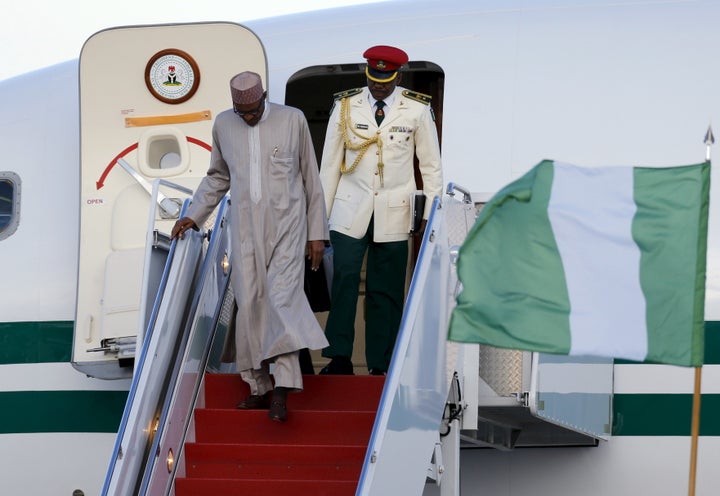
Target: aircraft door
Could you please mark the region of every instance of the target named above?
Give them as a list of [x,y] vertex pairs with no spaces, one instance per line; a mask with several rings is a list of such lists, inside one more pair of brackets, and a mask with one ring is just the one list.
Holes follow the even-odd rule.
[[[247,28],[233,23],[196,23],[116,28],[98,32],[86,41],[80,56],[80,124],[81,138],[80,243],[77,303],[72,363],[75,367],[93,377],[116,378],[131,376],[137,336],[144,332],[144,319],[140,314],[143,270],[153,180],[160,178],[193,190],[207,171],[212,143],[211,134],[213,119],[218,113],[231,107],[229,85],[230,77],[244,70],[254,70],[267,82],[266,56],[260,40]],[[156,218],[152,222],[160,232],[169,235],[184,199],[178,190],[170,189],[160,193]]]

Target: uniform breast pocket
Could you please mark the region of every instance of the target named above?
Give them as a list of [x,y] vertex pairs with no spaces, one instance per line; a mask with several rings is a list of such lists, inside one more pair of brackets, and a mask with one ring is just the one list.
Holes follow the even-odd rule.
[[289,205],[290,189],[290,185],[295,173],[295,162],[293,157],[277,154],[271,157],[270,183],[269,188],[271,197],[270,202],[275,208],[282,209],[287,209]]
[[412,129],[398,126],[391,128],[383,143],[383,145],[389,148],[400,150],[407,149],[412,149],[414,145],[414,135]]

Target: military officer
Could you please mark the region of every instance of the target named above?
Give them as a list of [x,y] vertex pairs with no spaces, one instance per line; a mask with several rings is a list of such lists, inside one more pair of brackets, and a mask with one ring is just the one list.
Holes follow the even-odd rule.
[[366,316],[365,340],[367,365],[371,374],[385,374],[388,369],[403,311],[411,211],[411,195],[416,191],[413,164],[415,154],[418,158],[426,200],[422,226],[428,218],[433,198],[442,192],[441,160],[437,133],[430,107],[431,97],[401,87],[401,67],[408,62],[408,55],[398,47],[379,45],[365,50],[367,86],[337,93],[326,135],[320,173],[329,220],[334,269],[330,310],[325,331],[329,344],[321,354],[332,359],[320,374],[353,374],[351,358],[354,338],[354,326],[362,263],[367,251],[365,294]]

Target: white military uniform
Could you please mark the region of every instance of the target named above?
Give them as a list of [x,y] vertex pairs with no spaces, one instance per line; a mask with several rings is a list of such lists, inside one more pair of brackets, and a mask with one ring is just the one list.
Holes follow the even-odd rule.
[[429,105],[430,97],[397,87],[385,100],[385,116],[379,126],[375,118],[374,100],[367,87],[345,92],[336,102],[329,121],[320,173],[329,219],[330,238],[334,248],[334,269],[331,307],[325,330],[330,346],[322,351],[324,357],[351,357],[354,338],[354,324],[363,254],[367,253],[365,289],[365,352],[368,369],[373,373],[388,370],[402,314],[411,214],[411,196],[417,190],[414,171],[414,155],[418,156],[424,191],[427,200],[423,218],[428,218],[433,198],[442,192],[442,172],[437,133]]
[[[394,91],[392,104],[386,108],[386,116],[379,127],[376,122],[369,88],[348,90],[345,104],[339,99],[335,104],[330,119],[323,151],[320,175],[325,197],[326,208],[329,213],[329,229],[359,239],[366,233],[370,220],[374,216],[374,242],[384,242],[408,240],[410,224],[410,196],[416,189],[412,159],[416,153],[419,160],[419,168],[423,181],[423,190],[427,198],[423,219],[428,218],[433,198],[442,192],[442,172],[437,134],[429,104],[429,97],[398,87]],[[372,141],[351,172],[342,173],[342,169],[350,169],[362,150],[361,145]],[[344,104],[347,115],[342,116]],[[351,145],[346,149],[345,140]]]

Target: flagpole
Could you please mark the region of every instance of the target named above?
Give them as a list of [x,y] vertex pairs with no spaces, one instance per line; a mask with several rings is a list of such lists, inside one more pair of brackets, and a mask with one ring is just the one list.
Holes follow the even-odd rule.
[[[692,412],[691,431],[691,451],[689,481],[689,496],[695,496],[697,464],[697,453],[700,419],[701,395],[701,383],[702,367],[695,367],[695,374]],[[704,142],[706,146],[706,161],[710,161],[711,155],[711,147],[715,141],[710,124],[704,138]]]
[[691,454],[690,463],[689,486],[689,496],[695,496],[696,477],[697,465],[697,452],[699,429],[700,420],[701,388],[701,375],[702,367],[695,367],[695,375],[693,401],[692,414],[691,437]]

